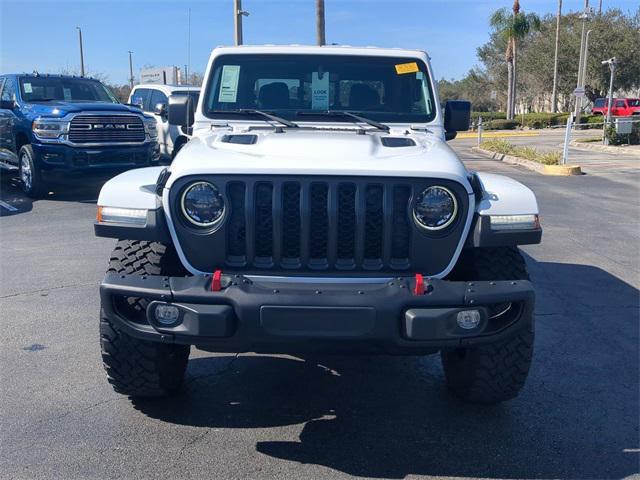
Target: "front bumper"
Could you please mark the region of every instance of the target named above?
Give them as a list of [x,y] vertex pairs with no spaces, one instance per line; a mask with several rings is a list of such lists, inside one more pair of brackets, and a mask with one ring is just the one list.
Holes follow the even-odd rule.
[[159,148],[157,142],[146,142],[139,145],[121,145],[92,147],[72,146],[60,144],[33,143],[32,147],[37,160],[42,170],[49,173],[58,172],[68,173],[93,171],[97,172],[106,171],[122,170],[153,165],[159,161]]
[[[299,352],[368,352],[410,354],[431,353],[440,349],[493,342],[529,327],[533,317],[534,293],[529,281],[455,282],[440,280],[427,280],[425,294],[415,294],[415,279],[410,277],[400,278],[374,283],[366,279],[332,279],[330,283],[318,281],[311,282],[294,278],[245,277],[241,275],[222,276],[221,291],[211,291],[212,276],[176,277],[119,275],[109,272],[100,286],[103,314],[120,329],[134,337],[157,342],[191,344],[205,350],[224,352],[294,353]],[[142,297],[149,300],[146,317],[133,319],[119,306],[126,297]],[[180,314],[176,326],[161,325],[155,318],[155,308],[163,303],[178,306]],[[460,310],[477,309],[481,314],[481,324],[472,330],[464,330],[456,324],[456,315]]]

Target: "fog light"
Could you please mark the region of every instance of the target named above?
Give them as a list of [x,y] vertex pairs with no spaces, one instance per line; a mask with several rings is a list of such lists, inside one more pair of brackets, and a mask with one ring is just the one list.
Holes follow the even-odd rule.
[[179,317],[179,310],[176,306],[170,305],[161,305],[156,306],[155,311],[155,317],[158,322],[164,325],[171,325],[175,324]]
[[458,312],[457,317],[457,323],[460,328],[467,330],[473,329],[477,327],[480,323],[481,319],[481,313],[477,310],[466,310]]

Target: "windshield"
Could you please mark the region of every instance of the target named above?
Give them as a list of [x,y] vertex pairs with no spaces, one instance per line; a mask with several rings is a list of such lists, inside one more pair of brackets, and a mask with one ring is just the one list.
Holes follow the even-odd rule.
[[628,102],[629,106],[636,107],[640,106],[640,99],[629,99]]
[[350,122],[354,121],[346,116],[322,114],[328,112],[348,111],[379,122],[418,123],[431,121],[436,115],[427,67],[421,60],[408,58],[342,55],[262,54],[223,55],[216,59],[206,88],[204,114],[211,118],[225,118],[225,111],[259,109],[290,120],[302,120]]
[[77,78],[55,77],[22,77],[20,80],[20,86],[22,97],[25,102],[32,102],[56,100],[74,102],[98,102],[119,103],[117,99],[110,93],[106,87],[96,80]]

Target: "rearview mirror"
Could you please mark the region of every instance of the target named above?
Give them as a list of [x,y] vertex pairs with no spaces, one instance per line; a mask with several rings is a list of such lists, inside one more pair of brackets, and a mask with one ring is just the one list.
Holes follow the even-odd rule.
[[165,116],[167,112],[167,108],[165,103],[157,103],[154,108],[154,114],[161,116]]
[[[451,100],[446,102],[445,107],[445,115],[444,122],[445,134],[447,141],[455,137],[455,133],[461,131],[467,131],[470,125],[471,111],[471,103],[467,101]],[[453,136],[449,138],[452,134]]]
[[0,109],[4,109],[13,110],[15,107],[15,101],[13,100],[0,100]]
[[189,95],[175,95],[169,97],[168,116],[169,124],[183,127],[184,129],[192,126],[194,122],[194,103],[192,97]]

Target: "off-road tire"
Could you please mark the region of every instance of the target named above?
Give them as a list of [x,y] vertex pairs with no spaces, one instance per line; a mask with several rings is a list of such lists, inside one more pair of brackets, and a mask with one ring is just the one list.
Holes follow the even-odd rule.
[[[471,403],[493,404],[512,399],[517,396],[525,383],[532,360],[534,339],[534,324],[532,319],[520,319],[531,326],[521,330],[515,335],[492,344],[441,351],[441,356],[448,388],[458,397]],[[465,253],[463,268],[456,273],[456,279],[470,281],[497,280],[529,280],[524,259],[516,247],[474,249]]]
[[[37,165],[32,147],[29,143],[21,147],[18,154],[18,171],[20,180],[20,184],[23,191],[28,197],[36,199],[44,196],[47,192],[47,185],[42,176],[42,173]],[[24,180],[25,173],[29,178],[28,182]]]
[[[166,396],[178,391],[182,383],[188,360],[190,347],[186,345],[164,344],[137,339],[118,329],[101,311],[100,326],[101,347],[103,363],[109,382],[116,392],[136,397]],[[110,260],[108,272],[113,272],[136,275],[180,275],[185,273],[173,247],[154,242],[122,240],[117,243]],[[140,320],[145,312],[147,301],[143,299],[130,299],[117,306],[119,312],[134,320]]]

